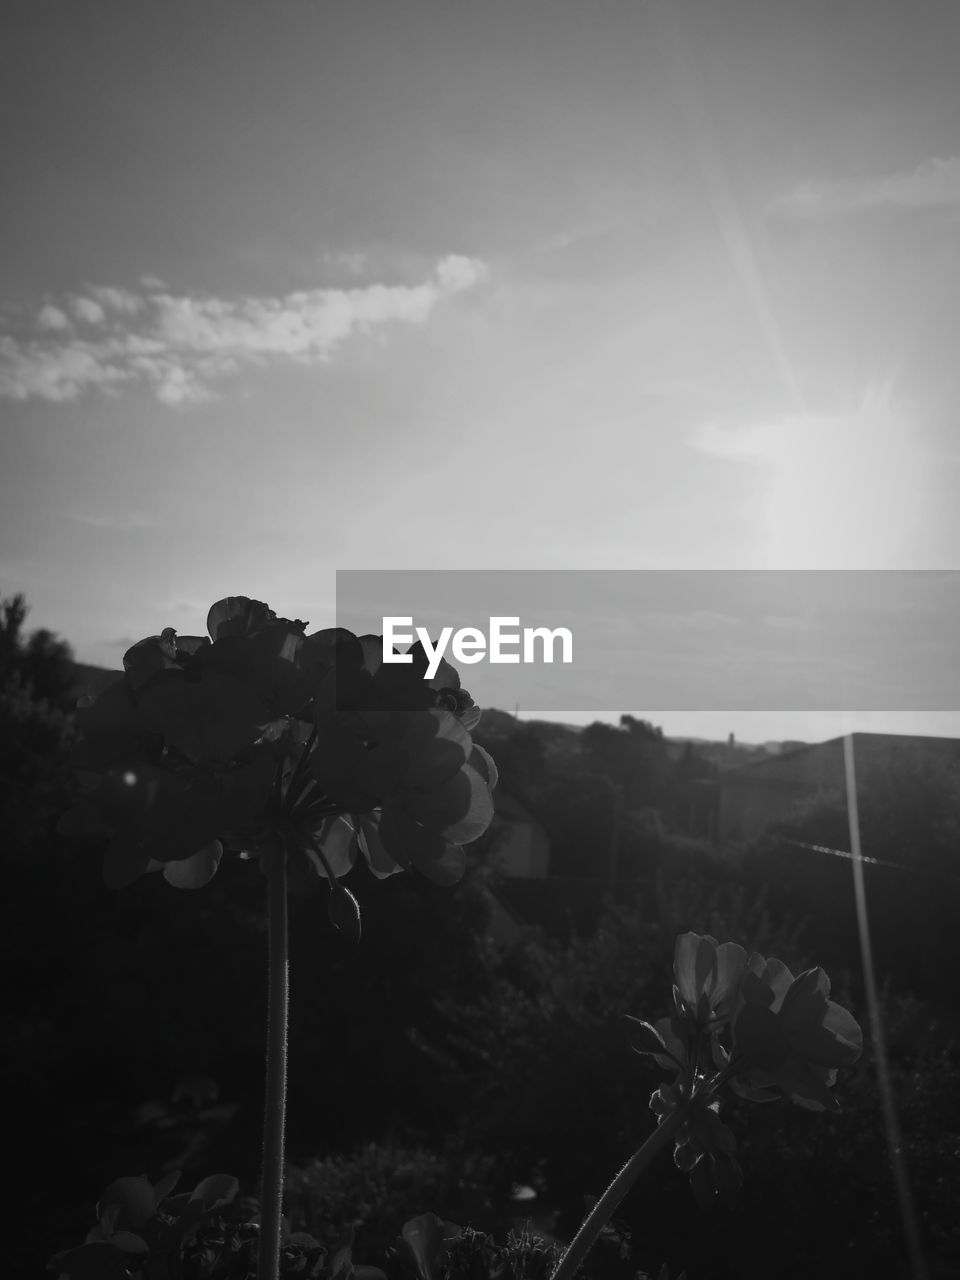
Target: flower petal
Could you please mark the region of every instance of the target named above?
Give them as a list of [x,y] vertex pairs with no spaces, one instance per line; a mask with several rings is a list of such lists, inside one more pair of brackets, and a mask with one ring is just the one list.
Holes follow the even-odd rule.
[[700,995],[716,970],[716,941],[711,937],[689,932],[678,936],[675,946],[674,972],[677,988],[684,1003],[691,1010],[696,1009]]
[[194,889],[202,887],[210,881],[215,874],[222,856],[223,848],[219,840],[214,841],[186,859],[169,861],[163,866],[163,878],[175,888]]
[[[357,833],[347,818],[343,815],[325,820],[317,836],[317,842],[334,878],[339,878],[349,873],[355,863],[358,850]],[[327,879],[327,873],[325,868],[319,872]]]
[[[480,775],[491,790],[495,788],[499,779],[498,769],[492,756],[482,747],[478,744],[474,743],[468,762]],[[469,728],[463,720],[464,728]]]
[[740,982],[746,970],[747,962],[747,954],[744,948],[735,943],[727,942],[716,947],[717,978],[711,1003],[716,1016],[727,1016],[731,1013],[737,998]]
[[242,596],[224,598],[213,605],[208,612],[207,621],[208,632],[214,642],[225,636],[245,635],[276,622],[276,614],[265,603]]
[[357,815],[353,818],[357,825],[358,843],[373,875],[381,880],[399,872],[410,865],[408,858],[402,863],[387,852],[379,835],[378,822],[365,815]]

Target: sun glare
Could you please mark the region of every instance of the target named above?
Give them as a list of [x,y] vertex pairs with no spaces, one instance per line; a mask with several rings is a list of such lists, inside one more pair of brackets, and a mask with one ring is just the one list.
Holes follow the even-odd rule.
[[830,415],[803,414],[782,419],[754,438],[763,459],[772,465],[762,501],[766,567],[782,569],[887,569],[912,567],[914,543],[923,509],[923,464],[916,434],[899,410],[884,397],[869,393],[853,413]]

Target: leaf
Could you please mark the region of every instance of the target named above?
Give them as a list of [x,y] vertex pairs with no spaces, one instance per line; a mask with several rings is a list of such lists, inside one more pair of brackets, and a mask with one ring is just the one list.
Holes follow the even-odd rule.
[[239,1183],[237,1179],[229,1175],[218,1174],[209,1176],[198,1183],[190,1197],[190,1202],[200,1202],[205,1210],[209,1211],[227,1204],[235,1198],[239,1191]]
[[165,864],[163,870],[164,879],[173,887],[184,889],[197,889],[207,884],[215,874],[222,856],[223,848],[219,840],[215,840],[187,859],[170,861]]
[[666,1050],[666,1056],[655,1056],[659,1065],[667,1069],[673,1069],[677,1064],[684,1065],[688,1059],[688,1052],[686,1039],[684,1033],[684,1024],[675,1016],[660,1018],[655,1025],[655,1031],[663,1039]]
[[454,1224],[441,1220],[435,1213],[427,1213],[408,1220],[403,1226],[401,1235],[413,1258],[420,1280],[438,1280],[438,1269],[447,1254],[447,1241],[460,1236],[460,1228]]
[[114,1232],[111,1241],[116,1247],[129,1254],[143,1254],[148,1252],[148,1246],[145,1240],[139,1235],[129,1231],[122,1230]]
[[633,1038],[632,1048],[638,1053],[647,1053],[655,1055],[667,1053],[667,1046],[659,1031],[641,1018],[635,1018],[632,1014],[628,1013],[623,1015],[633,1026],[632,1034]]
[[169,1196],[177,1185],[181,1176],[181,1170],[173,1170],[164,1175],[154,1186],[155,1201],[158,1204]]
[[122,1223],[124,1228],[138,1230],[154,1215],[156,1204],[154,1188],[145,1176],[126,1176],[114,1180],[102,1194],[97,1207],[97,1217],[102,1221],[113,1212],[116,1222]]

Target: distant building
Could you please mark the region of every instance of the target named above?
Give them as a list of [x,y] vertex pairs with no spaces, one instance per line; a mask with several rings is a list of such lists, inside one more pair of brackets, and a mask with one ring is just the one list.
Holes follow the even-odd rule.
[[[719,776],[719,800],[716,835],[720,844],[746,842],[754,839],[771,824],[786,819],[797,803],[814,798],[819,794],[839,791],[845,795],[844,739],[839,737],[723,771]],[[909,749],[937,759],[955,762],[960,770],[960,739],[867,733],[854,733],[854,763],[859,767],[890,762],[900,750]]]

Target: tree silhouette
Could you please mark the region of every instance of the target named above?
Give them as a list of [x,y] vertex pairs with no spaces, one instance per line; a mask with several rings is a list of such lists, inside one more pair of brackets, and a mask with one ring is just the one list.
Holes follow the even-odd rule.
[[24,633],[24,624],[29,611],[24,595],[19,593],[0,602],[0,685],[5,687],[14,682],[28,689],[34,698],[58,704],[65,702],[74,683],[74,659],[70,646],[47,628],[36,629],[28,638]]

